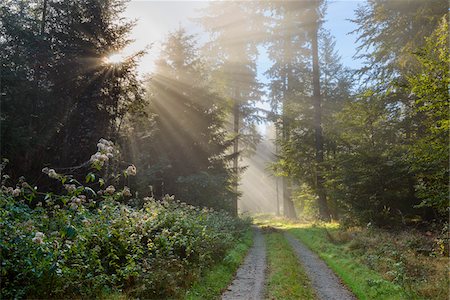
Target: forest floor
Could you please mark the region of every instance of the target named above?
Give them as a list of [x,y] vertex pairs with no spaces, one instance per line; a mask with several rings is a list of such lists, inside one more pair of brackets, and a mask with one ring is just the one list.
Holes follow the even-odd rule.
[[344,228],[336,223],[299,223],[280,218],[264,216],[255,216],[254,221],[255,242],[252,249],[239,269],[234,280],[222,296],[222,299],[268,299],[272,300],[315,299],[373,299],[380,300],[433,299],[440,300],[449,299],[448,250],[443,245],[439,234],[424,233],[411,229],[392,231],[374,228]]
[[326,264],[323,260],[322,260],[313,252],[297,239],[289,233],[285,233],[285,236],[302,264],[310,280],[318,299],[334,300],[351,300],[356,299],[352,293],[348,290],[334,273]]
[[252,247],[249,251],[243,263],[239,268],[233,281],[226,291],[222,295],[222,300],[249,299],[262,299],[264,294],[266,263],[266,249],[265,238],[258,227],[254,227],[254,243]]
[[[237,271],[235,278],[226,291],[222,294],[222,300],[239,299],[279,299],[298,298],[293,294],[289,295],[289,289],[295,290],[297,287],[283,287],[285,295],[281,296],[274,296],[269,289],[267,283],[272,281],[273,272],[267,268],[266,259],[267,252],[266,247],[265,237],[270,235],[272,231],[278,232],[277,228],[263,227],[262,228],[254,227],[254,243],[243,263]],[[300,266],[304,271],[307,276],[303,281],[294,282],[290,285],[295,285],[302,286],[301,289],[305,290],[311,289],[311,291],[306,291],[308,298],[346,300],[356,299],[353,295],[342,283],[330,268],[314,253],[293,236],[285,231],[284,236],[291,248],[283,251],[294,252]],[[282,255],[281,250],[277,249],[281,253],[275,253],[275,256]],[[293,272],[289,270],[282,270],[285,273]],[[290,264],[295,268],[295,262]],[[263,235],[261,231],[266,232]]]

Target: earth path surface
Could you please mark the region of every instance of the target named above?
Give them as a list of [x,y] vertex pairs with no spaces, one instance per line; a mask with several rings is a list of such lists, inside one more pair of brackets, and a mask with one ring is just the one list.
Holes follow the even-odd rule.
[[[239,268],[234,279],[228,288],[222,295],[222,300],[257,300],[264,299],[265,293],[266,265],[266,246],[264,236],[259,228],[254,226],[254,243],[247,255],[243,263]],[[285,232],[284,235],[289,242],[291,246],[309,278],[316,295],[319,300],[355,300],[357,299],[345,286],[330,268],[315,253],[310,250],[291,234]]]
[[335,274],[326,264],[323,260],[320,259],[317,255],[304,245],[297,239],[289,233],[285,233],[285,237],[286,237],[304,268],[309,278],[319,300],[355,300],[356,298],[343,284],[339,278]]
[[263,235],[258,227],[254,227],[254,243],[247,255],[243,263],[239,268],[233,281],[226,291],[222,295],[222,300],[235,300],[239,299],[252,300],[263,299],[264,297],[266,262],[266,249],[265,240]]

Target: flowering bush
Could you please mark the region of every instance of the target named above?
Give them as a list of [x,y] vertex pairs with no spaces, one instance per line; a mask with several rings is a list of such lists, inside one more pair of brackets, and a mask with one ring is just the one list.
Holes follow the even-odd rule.
[[[167,196],[160,201],[147,197],[142,200],[143,208],[136,208],[117,202],[120,198],[132,196],[129,187],[118,188],[109,184],[104,190],[96,191],[52,169],[43,169],[45,174],[62,182],[65,191],[58,195],[40,192],[23,181],[12,187],[1,186],[0,195],[0,235],[1,283],[2,287],[0,298],[66,298],[71,296],[92,298],[122,290],[134,297],[155,298],[177,297],[207,268],[216,261],[223,258],[226,251],[233,246],[248,225],[245,221],[232,218],[226,213],[187,205]],[[102,169],[113,157],[108,141],[98,144],[99,154],[89,161],[94,168]],[[96,181],[99,185],[103,180],[91,172],[86,178],[87,184]],[[130,165],[124,173],[128,176],[136,175],[136,168]],[[28,203],[37,202],[34,208]],[[108,159],[100,158],[104,154]]]

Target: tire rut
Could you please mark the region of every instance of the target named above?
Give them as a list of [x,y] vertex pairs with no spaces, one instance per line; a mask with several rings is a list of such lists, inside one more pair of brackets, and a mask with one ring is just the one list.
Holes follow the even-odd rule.
[[289,233],[285,233],[285,237],[289,242],[304,268],[306,273],[310,279],[312,285],[319,300],[353,300],[357,299],[342,283],[332,270],[328,267],[324,261],[318,257],[318,256]]
[[239,268],[234,279],[226,291],[222,295],[221,300],[234,300],[239,299],[252,300],[263,299],[264,295],[266,262],[266,250],[265,239],[259,228],[255,226],[253,227],[254,233],[254,242],[242,265]]

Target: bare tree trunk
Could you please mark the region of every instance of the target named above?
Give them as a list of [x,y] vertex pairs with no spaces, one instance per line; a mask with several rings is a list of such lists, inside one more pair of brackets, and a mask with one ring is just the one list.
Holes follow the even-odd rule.
[[[275,177],[276,183],[276,215],[279,216],[280,216],[280,210],[279,183],[279,177],[277,176]],[[278,143],[279,139],[279,131],[278,124],[276,124],[275,127],[275,152],[278,157],[279,153],[279,147]]]
[[322,172],[322,166],[324,159],[324,147],[321,115],[322,113],[321,103],[320,84],[319,58],[318,53],[318,16],[317,16],[313,25],[313,29],[311,33],[312,54],[313,64],[313,87],[314,109],[315,146],[316,152],[316,185],[318,197],[318,204],[320,217],[324,220],[329,220],[330,218],[329,208],[328,208],[326,191],[324,187],[324,178]]
[[43,3],[42,15],[41,22],[41,27],[40,34],[43,35],[45,31],[46,14],[47,10],[47,0],[44,0]]
[[290,178],[286,177],[282,177],[283,183],[283,209],[284,215],[286,218],[293,219],[297,219],[297,217],[294,205],[292,199],[292,183]]
[[[282,141],[284,142],[289,139],[289,118],[287,110],[290,100],[293,81],[292,78],[292,59],[293,59],[291,50],[292,46],[292,37],[286,33],[284,40],[284,45],[285,49],[284,56],[284,63],[283,86],[283,98],[282,135]],[[283,208],[284,216],[291,219],[296,219],[297,217],[292,199],[292,183],[288,173],[286,177],[282,177],[283,199]],[[289,10],[286,15],[289,23],[292,19],[292,17]]]
[[234,187],[235,197],[232,203],[232,212],[234,216],[238,216],[238,196],[239,174],[238,157],[239,147],[239,119],[240,117],[238,96],[239,92],[237,92],[235,96],[234,102],[233,113],[234,123],[233,130],[235,135],[235,139],[233,147],[233,152],[235,156],[233,160],[233,168],[235,177],[234,182]]

